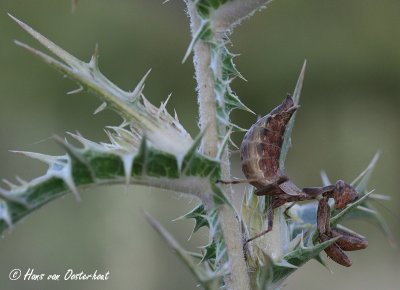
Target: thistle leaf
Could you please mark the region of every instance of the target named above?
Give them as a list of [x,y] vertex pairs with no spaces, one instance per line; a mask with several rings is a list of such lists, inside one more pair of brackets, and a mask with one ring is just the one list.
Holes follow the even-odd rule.
[[217,256],[217,245],[215,241],[211,241],[209,244],[203,247],[202,246],[203,252],[203,257],[201,261],[201,262],[210,261],[211,263],[215,263],[215,260]]
[[[284,140],[283,142],[279,160],[279,166],[281,170],[284,170],[286,157],[290,147],[292,146],[291,141],[291,135],[295,120],[296,112],[295,112],[291,118],[291,119],[286,127],[286,129],[284,135]],[[302,87],[304,79],[305,71],[307,62],[305,60],[302,68],[292,97],[295,105],[298,105],[299,103]]]
[[273,262],[271,258],[267,255],[264,252],[264,258],[263,263],[260,267],[260,268],[257,279],[257,289],[260,290],[265,290],[270,288],[268,287],[272,284],[273,280]]
[[209,224],[206,210],[205,209],[203,204],[200,204],[197,206],[192,210],[188,213],[174,220],[189,219],[193,219],[195,220],[195,224],[192,233],[196,233],[200,228],[205,227],[209,227]]

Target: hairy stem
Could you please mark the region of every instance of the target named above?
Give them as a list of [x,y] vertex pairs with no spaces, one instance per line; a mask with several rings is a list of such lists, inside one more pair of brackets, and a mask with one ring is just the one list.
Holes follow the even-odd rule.
[[[204,154],[215,158],[220,147],[218,135],[226,128],[219,128],[217,120],[215,86],[215,77],[214,73],[211,69],[211,48],[209,44],[202,40],[198,40],[194,47],[194,62],[197,84],[200,121],[200,128],[205,131],[202,143],[202,150]],[[249,278],[243,252],[243,246],[240,227],[237,218],[233,209],[227,205],[223,205],[220,210],[220,222],[228,252],[230,272],[230,279],[225,281],[228,285],[228,289],[241,290],[249,289]],[[194,37],[199,28],[200,21],[192,1],[186,1],[191,24],[192,36]],[[222,178],[230,178],[230,164],[228,150],[223,154],[222,163]],[[228,195],[232,195],[232,189],[230,186],[225,188]]]
[[199,115],[199,119],[200,129],[205,132],[201,147],[204,154],[213,157],[217,156],[218,148],[218,128],[216,116],[215,96],[213,83],[215,82],[210,68],[211,54],[209,45],[202,41],[199,41],[194,48],[194,61],[196,80],[198,85],[197,89],[198,93]]

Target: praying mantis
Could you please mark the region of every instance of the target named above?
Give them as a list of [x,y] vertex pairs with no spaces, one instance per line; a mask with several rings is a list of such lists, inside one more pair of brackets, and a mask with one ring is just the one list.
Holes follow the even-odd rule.
[[328,256],[337,263],[347,267],[351,266],[351,261],[344,251],[352,251],[365,249],[369,242],[363,237],[347,231],[330,227],[330,212],[329,199],[334,199],[336,210],[341,210],[360,196],[353,187],[339,179],[335,184],[322,187],[310,187],[301,189],[296,186],[279,166],[279,159],[284,138],[284,134],[288,123],[298,108],[289,94],[282,103],[265,116],[261,118],[247,131],[241,144],[240,151],[242,170],[247,179],[243,181],[219,181],[223,183],[238,183],[247,182],[255,187],[255,194],[259,196],[270,196],[271,200],[267,210],[267,229],[246,240],[244,245],[272,231],[273,225],[273,214],[275,209],[287,203],[294,203],[302,201],[318,200],[317,221],[317,229],[319,238],[321,242],[337,237],[336,242],[324,249]]

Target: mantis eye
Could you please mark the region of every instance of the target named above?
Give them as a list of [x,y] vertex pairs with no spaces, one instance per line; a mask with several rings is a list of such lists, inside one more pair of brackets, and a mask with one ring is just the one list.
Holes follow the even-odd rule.
[[336,183],[336,189],[338,193],[343,193],[344,190],[346,185],[344,181],[342,180],[338,180]]

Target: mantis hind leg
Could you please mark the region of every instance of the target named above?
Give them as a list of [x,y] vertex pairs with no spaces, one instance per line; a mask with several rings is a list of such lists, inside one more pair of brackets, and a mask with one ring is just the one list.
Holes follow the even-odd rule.
[[272,201],[269,205],[267,212],[267,216],[268,222],[267,229],[257,234],[249,239],[244,243],[244,248],[249,242],[253,241],[258,238],[261,237],[266,234],[272,230],[273,226],[274,209],[279,207],[285,203],[286,201],[282,199],[278,198],[276,198],[272,200]]

